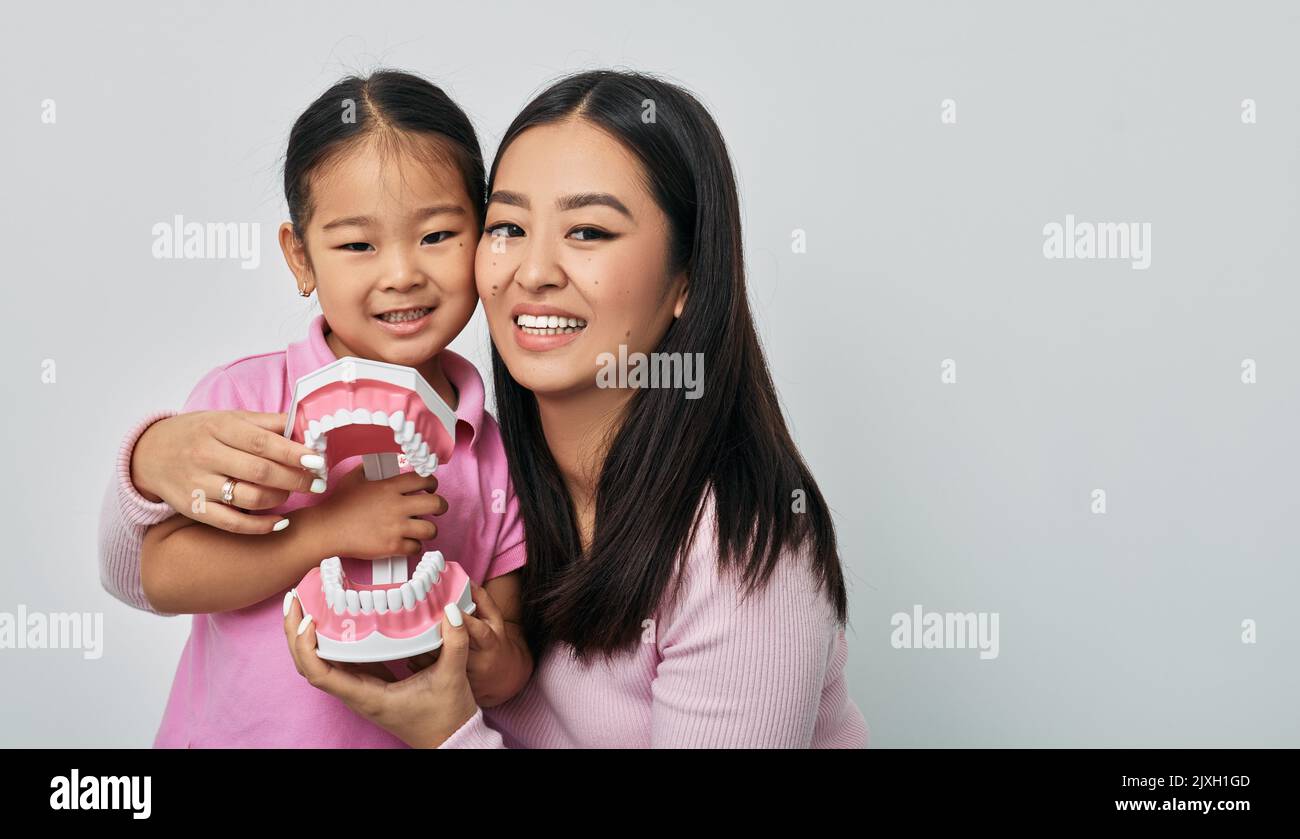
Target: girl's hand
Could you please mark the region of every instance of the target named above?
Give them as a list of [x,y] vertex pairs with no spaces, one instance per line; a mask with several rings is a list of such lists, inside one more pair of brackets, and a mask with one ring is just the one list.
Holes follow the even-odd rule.
[[[271,532],[281,517],[243,513],[238,509],[255,510],[269,509],[284,503],[292,491],[309,492],[315,477],[307,468],[324,464],[312,449],[283,437],[287,414],[240,411],[209,411],[181,414],[155,422],[139,438],[132,453],[131,480],[139,492],[152,501],[164,501],[188,518],[234,533],[262,534]],[[237,480],[230,505],[221,502],[222,490],[227,479]],[[195,490],[202,491],[202,504],[196,503]]]
[[397,680],[384,665],[347,665],[323,660],[316,654],[316,635],[310,619],[302,616],[301,605],[294,596],[284,622],[284,631],[297,671],[315,687],[339,698],[354,712],[388,731],[412,747],[429,748],[440,745],[475,714],[476,706],[466,673],[469,638],[456,604],[448,604],[442,631],[443,643],[437,663],[405,679]]
[[438,482],[434,476],[422,477],[412,472],[377,481],[366,480],[363,466],[359,466],[339,481],[328,499],[318,505],[321,520],[329,527],[331,554],[371,560],[399,556],[409,556],[423,552],[423,542],[431,540],[437,535],[437,526],[421,517],[446,513],[448,506],[444,498],[434,493]]

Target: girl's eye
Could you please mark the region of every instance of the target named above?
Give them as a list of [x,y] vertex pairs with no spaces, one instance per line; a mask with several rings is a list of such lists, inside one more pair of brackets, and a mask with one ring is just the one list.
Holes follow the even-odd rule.
[[372,249],[370,243],[360,242],[353,242],[340,246],[341,249],[356,252],[364,252],[368,249]]
[[583,227],[573,230],[569,235],[580,241],[593,241],[603,239],[611,238],[611,234],[595,228],[589,227]]
[[440,232],[431,233],[425,236],[421,243],[422,244],[436,244],[445,240],[455,235],[450,231],[438,231]]
[[524,232],[521,227],[513,223],[503,222],[489,227],[486,232],[492,236],[498,236],[508,238],[523,236]]

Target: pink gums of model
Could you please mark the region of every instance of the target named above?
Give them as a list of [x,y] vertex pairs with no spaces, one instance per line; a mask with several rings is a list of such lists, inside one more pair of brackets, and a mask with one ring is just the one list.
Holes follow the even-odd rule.
[[[349,357],[343,358],[297,380],[285,435],[310,447],[327,460],[321,475],[346,458],[362,455],[366,478],[377,481],[400,474],[399,453],[423,477],[431,474],[453,454],[456,416],[413,368]],[[324,659],[352,662],[388,661],[409,657],[441,647],[441,625],[444,604],[455,603],[465,614],[474,612],[469,579],[458,563],[446,561],[439,550],[425,553],[408,581],[406,556],[373,561],[371,585],[354,582],[343,573],[340,557],[330,557],[308,572],[294,592],[316,627],[318,654]]]

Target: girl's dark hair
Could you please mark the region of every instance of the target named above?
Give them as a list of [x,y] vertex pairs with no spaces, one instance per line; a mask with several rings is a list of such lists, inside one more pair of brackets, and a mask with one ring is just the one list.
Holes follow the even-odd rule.
[[[294,229],[301,238],[313,211],[310,189],[310,178],[335,155],[364,139],[373,139],[421,155],[437,155],[429,162],[439,164],[452,163],[459,171],[481,228],[484,209],[484,164],[477,136],[468,116],[439,87],[416,75],[396,70],[379,70],[366,77],[350,76],[340,80],[309,105],[295,122],[290,132],[284,167],[284,191]],[[432,137],[440,141],[433,146],[411,143],[416,136]]]
[[[729,156],[719,129],[705,108],[686,90],[644,74],[596,70],[570,76],[549,87],[524,108],[505,133],[489,177],[489,196],[501,158],[514,140],[530,127],[582,118],[612,136],[640,159],[648,187],[670,223],[670,273],[688,272],[689,293],[683,313],[669,328],[657,352],[703,354],[710,372],[699,399],[686,399],[679,389],[640,389],[631,396],[598,478],[593,543],[584,557],[572,502],[545,439],[534,394],[514,380],[494,346],[492,363],[497,405],[511,476],[526,528],[527,562],[524,568],[525,630],[538,656],[557,640],[570,643],[581,657],[593,650],[609,654],[637,643],[643,621],[663,602],[696,535],[697,507],[711,488],[716,502],[717,545],[721,570],[738,569],[746,593],[765,585],[786,547],[809,556],[813,571],[842,624],[846,619],[846,595],[830,510],[788,432],[753,323],[745,286],[737,189]],[[792,509],[796,491],[803,492],[804,511]]]

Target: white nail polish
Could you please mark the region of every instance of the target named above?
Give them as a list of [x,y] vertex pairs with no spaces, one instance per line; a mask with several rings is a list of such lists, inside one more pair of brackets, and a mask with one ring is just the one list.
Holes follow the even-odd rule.
[[288,616],[292,602],[295,596],[295,590],[290,590],[285,596],[283,606],[283,612],[285,617]]
[[289,518],[282,518],[273,525],[273,532],[279,532],[287,528],[290,522]]
[[302,636],[312,621],[312,615],[307,615],[302,620],[297,630],[297,635]]
[[325,467],[325,459],[321,455],[315,454],[301,455],[300,461],[301,465],[308,469],[321,469]]
[[320,494],[324,492],[326,488],[326,481],[321,478],[315,478],[311,484],[310,491],[315,494]]
[[447,603],[444,608],[444,614],[453,627],[460,627],[464,621],[459,607],[454,603]]

